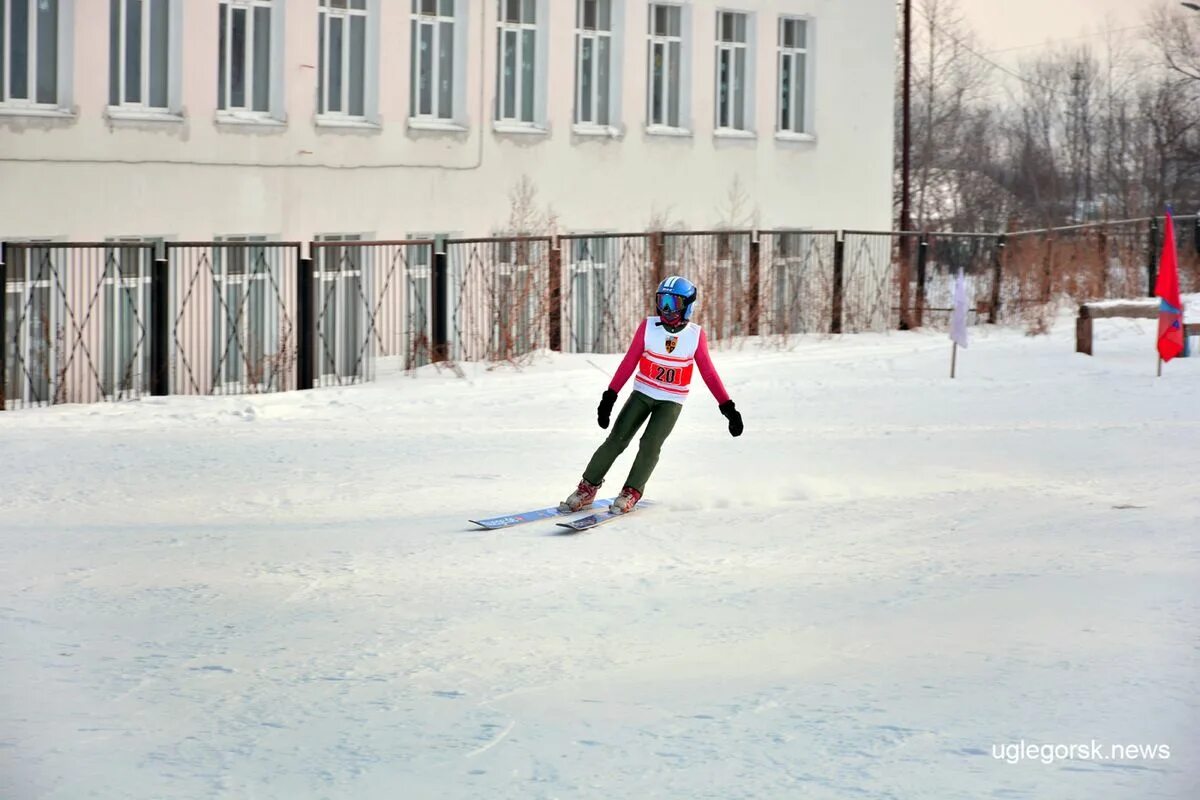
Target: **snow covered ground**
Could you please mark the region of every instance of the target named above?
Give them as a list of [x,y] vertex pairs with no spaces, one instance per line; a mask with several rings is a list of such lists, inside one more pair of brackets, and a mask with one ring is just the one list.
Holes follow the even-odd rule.
[[[0,798],[1048,798],[1200,798],[1200,359],[1175,361],[1154,379],[1154,320],[1097,322],[1095,358],[1074,354],[1069,319],[1048,338],[977,328],[952,383],[945,335],[920,333],[801,339],[787,352],[747,345],[714,356],[746,422],[746,435],[734,440],[702,385],[693,393],[646,494],[660,505],[587,535],[557,537],[549,521],[493,533],[471,530],[467,517],[533,508],[566,495],[600,438],[594,405],[620,356],[545,356],[525,369],[468,367],[463,379],[432,369],[360,387],[258,397],[164,399],[0,413]],[[614,494],[633,456],[632,447],[609,475]],[[1113,752],[1112,745],[1145,745],[1155,751]]]

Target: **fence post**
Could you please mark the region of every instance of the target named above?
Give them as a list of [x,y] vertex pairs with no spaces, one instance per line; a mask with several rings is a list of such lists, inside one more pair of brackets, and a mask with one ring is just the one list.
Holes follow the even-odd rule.
[[552,241],[550,246],[548,270],[549,302],[549,347],[551,351],[561,352],[562,348],[561,297],[561,281],[562,263],[561,242],[556,236]]
[[759,233],[755,230],[751,235],[749,247],[749,269],[748,336],[755,336],[759,335],[760,321],[760,246]]
[[1154,297],[1157,278],[1159,239],[1158,217],[1151,217],[1149,229],[1147,262],[1148,276],[1148,286],[1147,293],[1149,297]]
[[150,336],[150,392],[152,396],[166,396],[170,394],[169,345],[169,260],[165,258],[154,258],[151,271]]
[[993,258],[993,280],[988,320],[989,324],[997,324],[999,316],[1002,294],[1001,290],[1003,271],[1002,265],[1006,249],[1007,238],[1005,234],[1000,234],[997,240]]
[[1053,265],[1055,240],[1054,233],[1054,229],[1050,229],[1047,234],[1043,256],[1043,263],[1042,288],[1041,301],[1045,303],[1050,302],[1053,288]]
[[902,230],[899,234],[899,275],[900,297],[899,330],[903,331],[911,329],[910,315],[911,295],[911,255],[910,236]]
[[929,242],[927,231],[922,231],[919,238],[917,258],[917,286],[916,309],[915,315],[917,328],[921,328],[923,324],[923,317],[926,300],[927,282],[927,262]]
[[833,282],[832,293],[831,326],[831,334],[841,334],[843,325],[844,260],[844,235],[843,231],[837,231],[834,246]]
[[651,256],[653,275],[653,284],[648,291],[653,292],[661,281],[665,279],[665,237],[662,231],[651,233]]
[[297,275],[297,390],[313,389],[314,384],[314,358],[316,351],[316,322],[314,304],[313,255],[314,249],[310,244],[310,256],[298,260]]
[[438,238],[434,247],[432,263],[433,269],[431,295],[432,336],[433,336],[431,359],[434,363],[448,360],[449,355],[448,323],[445,298],[449,297],[447,288],[448,276],[447,265],[448,261],[447,248],[444,238]]
[[[7,366],[6,361],[8,346],[5,311],[0,308],[0,411],[4,411],[6,407]],[[0,243],[0,295],[7,288],[7,268],[9,247],[8,243]]]

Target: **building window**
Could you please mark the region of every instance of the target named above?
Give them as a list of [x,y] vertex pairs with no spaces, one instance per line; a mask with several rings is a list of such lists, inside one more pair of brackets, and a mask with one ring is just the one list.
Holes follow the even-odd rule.
[[541,294],[536,264],[546,262],[548,244],[523,237],[527,234],[517,232],[510,238],[493,243],[495,258],[492,287],[496,297],[506,298],[504,302],[495,305],[495,324],[491,346],[494,354],[502,354],[505,358],[526,353],[532,349],[539,328],[538,324]]
[[318,113],[322,115],[358,118],[366,118],[368,24],[370,20],[367,6],[368,0],[320,0],[319,17]]
[[617,324],[621,305],[618,264],[613,263],[615,240],[607,237],[570,238],[570,300],[567,310],[571,335],[570,347],[572,352],[605,352],[621,346],[618,340]]
[[650,126],[681,127],[682,73],[683,62],[682,7],[675,5],[651,4],[649,8],[649,60],[648,117]]
[[281,328],[279,287],[283,281],[275,249],[268,247],[266,235],[236,235],[217,238],[228,246],[212,247],[213,286],[212,371],[215,386],[242,391],[277,388],[281,385],[280,340]]
[[120,399],[139,396],[148,392],[149,372],[149,315],[151,267],[157,249],[162,247],[162,238],[120,237],[108,240],[103,283],[104,343],[101,364],[101,383],[104,396],[110,399]]
[[56,107],[60,105],[59,74],[60,0],[0,0],[0,103],[6,106]]
[[173,0],[110,0],[110,77],[109,106],[158,111],[168,111],[170,107],[172,14],[178,9]]
[[222,0],[219,6],[218,108],[223,111],[268,113],[271,109],[273,0]]
[[575,122],[582,125],[608,126],[612,123],[613,73],[613,0],[577,0],[576,51]]
[[539,57],[538,0],[498,0],[497,53],[498,62],[497,81],[496,121],[532,125],[538,121]]
[[410,115],[414,118],[450,121],[455,118],[455,69],[456,65],[455,46],[456,0],[412,0],[412,47],[413,53]]
[[[5,350],[6,373],[2,376],[5,406],[12,408],[53,402],[61,384],[59,354],[55,346],[56,337],[61,333],[63,316],[64,276],[62,265],[57,263],[56,251],[49,247],[12,247],[9,251],[9,260],[3,294],[6,337],[0,344]],[[30,243],[48,243],[48,240],[34,240]]]
[[747,15],[743,13],[717,12],[716,72],[716,128],[721,129],[746,131],[748,49],[747,44]]
[[370,249],[358,243],[369,237],[360,234],[317,235],[317,242],[336,243],[320,247],[314,252],[317,272],[318,377],[322,384],[338,384],[360,380],[368,376],[374,354],[368,337],[364,275],[369,272]]
[[808,75],[809,27],[807,19],[781,18],[779,22],[779,69],[778,128],[779,132],[808,133],[811,127],[808,110]]

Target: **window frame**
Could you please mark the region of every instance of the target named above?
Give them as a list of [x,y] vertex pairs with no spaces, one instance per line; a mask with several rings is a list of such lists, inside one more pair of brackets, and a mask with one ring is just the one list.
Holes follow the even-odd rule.
[[[38,99],[39,51],[36,10],[39,0],[0,0],[0,12],[4,21],[0,44],[0,114],[49,115],[70,115],[73,68],[73,40],[75,0],[53,0],[56,4],[57,23],[54,38],[55,53],[54,58],[55,79],[53,101],[45,102]],[[26,54],[26,80],[29,98],[14,98],[9,95],[13,75],[10,55],[12,7],[20,2],[28,4]]]
[[[574,50],[573,125],[576,133],[614,135],[618,134],[621,118],[624,12],[624,0],[576,0],[576,9],[574,31]],[[582,119],[583,77],[583,49],[585,40],[592,40],[592,64],[590,100],[593,118],[589,120]],[[607,120],[597,120],[597,111],[602,95],[598,86],[599,66],[599,44],[602,39],[607,41],[608,61],[607,65],[608,81],[607,97],[603,98],[607,104]],[[585,27],[585,6],[586,2],[609,3],[608,29],[599,28],[600,10],[597,5],[597,25],[594,29]]]
[[[24,273],[22,279],[14,279],[15,261],[9,263],[5,283],[0,289],[0,314],[7,314],[10,295],[17,295],[17,308],[28,309],[34,302],[32,292],[45,290],[45,303],[49,313],[49,324],[44,328],[45,338],[30,335],[35,315],[21,313],[22,326],[19,331],[8,330],[6,341],[0,341],[0,347],[8,348],[10,342],[21,349],[20,359],[11,361],[5,358],[5,373],[0,375],[0,387],[4,402],[0,408],[15,409],[43,403],[52,405],[63,389],[63,377],[60,373],[59,352],[53,344],[55,333],[66,318],[66,308],[62,290],[54,291],[56,282],[61,285],[66,279],[59,264],[52,268],[59,274],[56,279],[49,277],[32,277],[31,260],[27,257],[24,262]],[[46,397],[36,394],[29,375],[30,364],[34,361],[34,338],[43,345],[47,378]],[[52,259],[55,253],[54,244],[64,242],[64,238],[34,237],[30,238],[5,238],[6,242],[46,246]],[[7,392],[8,373],[17,364],[22,364],[17,373],[19,393]],[[38,252],[30,248],[26,253]]]
[[[152,265],[155,258],[162,255],[165,241],[165,237],[149,236],[114,236],[105,239],[106,251],[102,284],[105,294],[112,291],[114,316],[112,321],[104,317],[102,327],[104,337],[103,356],[100,366],[102,394],[107,401],[127,396],[137,397],[149,395],[150,361],[149,309],[152,302],[151,295]],[[116,301],[122,296],[133,300],[135,307],[134,317],[135,329],[140,326],[141,334],[130,357],[133,366],[128,387],[120,383],[122,377],[108,368],[118,369],[122,364],[121,354],[122,344],[121,329],[126,323],[122,311],[124,306]],[[122,266],[122,251],[128,249],[145,254],[144,245],[154,245],[148,259],[138,259],[136,276],[127,276]],[[112,268],[114,263],[119,275],[114,274]],[[116,254],[114,262],[110,262],[112,252]]]
[[[221,30],[218,31],[218,96],[216,120],[222,123],[244,123],[274,124],[286,122],[284,88],[284,56],[286,25],[286,0],[219,0],[218,17],[220,26],[221,10],[224,9],[225,40],[221,40]],[[230,103],[232,92],[231,48],[233,23],[231,12],[238,7],[248,9],[245,53],[246,67],[244,71],[248,101],[245,107],[233,108]],[[253,76],[254,57],[253,12],[255,8],[267,8],[269,12],[269,31],[267,39],[269,53],[267,61],[266,110],[254,110],[252,97],[254,83]],[[227,52],[222,53],[222,44]]]
[[[279,263],[270,244],[280,241],[278,236],[259,234],[232,234],[216,236],[214,241],[223,245],[245,245],[245,262],[242,271],[231,273],[229,253],[235,249],[223,246],[213,248],[214,312],[217,322],[212,331],[215,343],[221,345],[212,352],[213,388],[244,392],[263,392],[271,390],[274,373],[263,370],[263,375],[270,376],[267,381],[251,382],[247,373],[245,354],[251,349],[251,332],[257,335],[254,344],[260,347],[264,361],[279,355],[280,305],[269,295],[265,297],[262,318],[252,321],[236,307],[229,308],[230,286],[242,286],[242,296],[239,303],[249,309],[249,293],[253,284],[258,283],[275,288],[283,282]],[[231,311],[237,327],[233,339],[243,357],[231,360],[227,344],[229,340],[229,315]],[[250,269],[256,247],[260,247],[267,270],[255,272]],[[236,372],[236,378],[227,377],[231,370]]]
[[[776,34],[776,107],[774,125],[777,138],[810,141],[815,139],[814,112],[814,62],[815,48],[814,44],[815,18],[807,15],[781,15],[778,19]],[[792,100],[790,107],[793,116],[792,127],[785,127],[783,118],[783,66],[785,58],[791,58]],[[784,26],[789,23],[803,23],[805,36],[803,46],[784,44]],[[804,71],[803,80],[796,80],[795,61],[797,57],[803,58]],[[797,108],[800,112],[802,124],[798,130],[793,122]],[[801,91],[802,102],[796,105],[795,98],[797,88]]]
[[[754,57],[753,36],[755,15],[747,10],[718,8],[716,12],[716,26],[714,40],[714,92],[713,96],[714,132],[716,136],[744,136],[754,132],[753,99],[754,75]],[[722,118],[721,98],[722,94],[721,61],[726,53],[730,65],[728,93],[730,98],[726,116]],[[726,17],[742,19],[743,40],[724,38],[724,23]],[[740,51],[743,55],[742,66],[739,72],[737,56]],[[741,115],[741,128],[736,124],[739,111]],[[736,19],[733,23],[736,32]]]
[[[378,77],[380,22],[380,0],[317,0],[318,31],[316,121],[319,126],[361,126],[376,127],[378,118]],[[364,18],[362,114],[350,114],[351,72],[351,20],[356,17]],[[330,32],[333,18],[342,19],[342,110],[330,110],[328,106],[330,61],[328,55],[331,44]]]
[[[371,327],[363,308],[356,309],[356,342],[347,341],[341,316],[361,299],[359,293],[364,291],[363,280],[370,276],[370,268],[363,265],[371,259],[371,248],[362,246],[373,241],[374,237],[368,233],[317,234],[313,241],[340,245],[335,255],[339,268],[330,269],[329,259],[323,256],[332,252],[330,247],[319,248],[323,257],[314,259],[316,288],[317,330],[328,338],[323,326],[333,325],[333,341],[317,347],[315,359],[317,385],[341,385],[345,383],[358,383],[370,379],[374,355],[368,346],[354,365],[349,363],[349,346],[363,343]],[[356,257],[351,263],[352,269],[341,269],[341,262],[347,249],[354,249]],[[331,306],[335,312],[332,323],[324,317]],[[357,280],[359,284],[351,287],[351,280]]]
[[[450,15],[443,14],[442,0],[436,0],[436,12],[431,14],[420,9],[423,0],[411,0],[409,33],[411,50],[409,92],[409,125],[416,128],[465,127],[465,108],[466,56],[469,44],[466,34],[469,0],[451,0],[453,6]],[[430,81],[430,114],[421,113],[420,71],[420,32],[425,26],[433,30],[434,48],[430,61],[433,71]],[[450,59],[451,83],[447,109],[440,108],[438,84],[441,78],[441,54],[443,50],[442,26],[450,24],[450,44],[453,53]]]
[[[508,231],[494,234],[497,240],[491,244],[493,257],[491,265],[494,269],[490,277],[491,291],[498,297],[513,297],[519,281],[527,281],[535,271],[535,258],[530,257],[534,245],[525,240],[533,237],[529,233]],[[498,304],[492,324],[490,346],[497,349],[503,347],[508,331],[515,331],[511,345],[523,352],[527,353],[536,334],[530,332],[537,330],[538,313],[533,295],[528,295],[524,302],[509,302]]]
[[[654,134],[691,136],[691,89],[692,7],[690,3],[677,1],[653,2],[647,4],[646,93],[646,132]],[[670,125],[670,114],[671,96],[667,90],[663,92],[663,111],[662,122],[654,119],[654,45],[661,45],[669,56],[671,43],[679,43],[679,84],[676,88],[678,103],[678,119]],[[655,26],[655,10],[660,7],[677,9],[679,17],[679,34],[657,33]],[[663,75],[670,76],[669,61]],[[669,77],[664,88],[669,89]]]
[[[498,132],[521,133],[543,133],[548,131],[547,106],[548,23],[549,9],[547,0],[496,0],[496,79],[493,109],[493,129]],[[507,34],[515,34],[517,41],[512,116],[504,116],[504,40]],[[524,62],[523,33],[533,31],[533,82],[531,119],[522,119],[523,91],[522,69]],[[513,2],[519,3],[521,22],[506,20],[505,6]],[[534,8],[534,19],[531,23],[523,20],[526,7]]]
[[[595,353],[607,340],[602,326],[605,318],[602,309],[618,297],[620,253],[618,241],[603,231],[576,232],[569,240],[570,246],[567,261],[571,303],[565,310],[569,324],[571,352]],[[593,296],[598,289],[600,296]]]
[[[167,119],[175,122],[181,119],[181,98],[182,0],[162,0],[168,12],[166,39],[166,74],[164,78],[166,96],[165,105],[153,105],[150,99],[151,83],[150,54],[152,35],[150,20],[153,0],[142,0],[142,38],[139,50],[139,62],[142,75],[139,88],[141,100],[134,102],[125,100],[127,10],[130,0],[109,0],[109,84],[106,102],[108,117],[113,118],[150,119]],[[112,15],[114,7],[120,7],[117,43],[112,42]],[[113,103],[113,84],[116,80],[116,104]],[[115,59],[112,50],[114,44],[118,47]],[[111,72],[115,60],[116,76]]]

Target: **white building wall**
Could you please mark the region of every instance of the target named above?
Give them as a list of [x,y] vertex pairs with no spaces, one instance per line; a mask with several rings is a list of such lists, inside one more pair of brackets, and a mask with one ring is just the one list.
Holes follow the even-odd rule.
[[[492,122],[496,75],[496,4],[491,0],[469,0],[466,132],[413,130],[409,125],[410,0],[379,0],[378,126],[336,129],[316,124],[317,0],[287,0],[282,64],[286,125],[237,125],[217,123],[217,0],[183,0],[179,121],[114,120],[108,117],[108,1],[74,0],[69,113],[37,115],[0,109],[0,237],[63,237],[79,241],[131,234],[200,241],[227,234],[261,234],[304,241],[319,233],[351,232],[398,239],[416,231],[485,235],[505,229],[512,188],[527,175],[542,207],[553,207],[560,230],[645,231],[656,214],[695,229],[722,223],[732,182],[737,178],[745,195],[745,226],[888,229],[891,219],[894,3],[884,0],[686,0],[691,9],[690,136],[665,136],[646,133],[647,2],[624,0],[619,137],[583,136],[573,132],[575,2],[546,0],[549,49],[547,100],[549,123],[546,134],[497,133]],[[717,8],[753,13],[755,75],[754,138],[714,137],[714,39]],[[781,141],[776,136],[776,27],[779,14],[811,16],[815,141]]]

